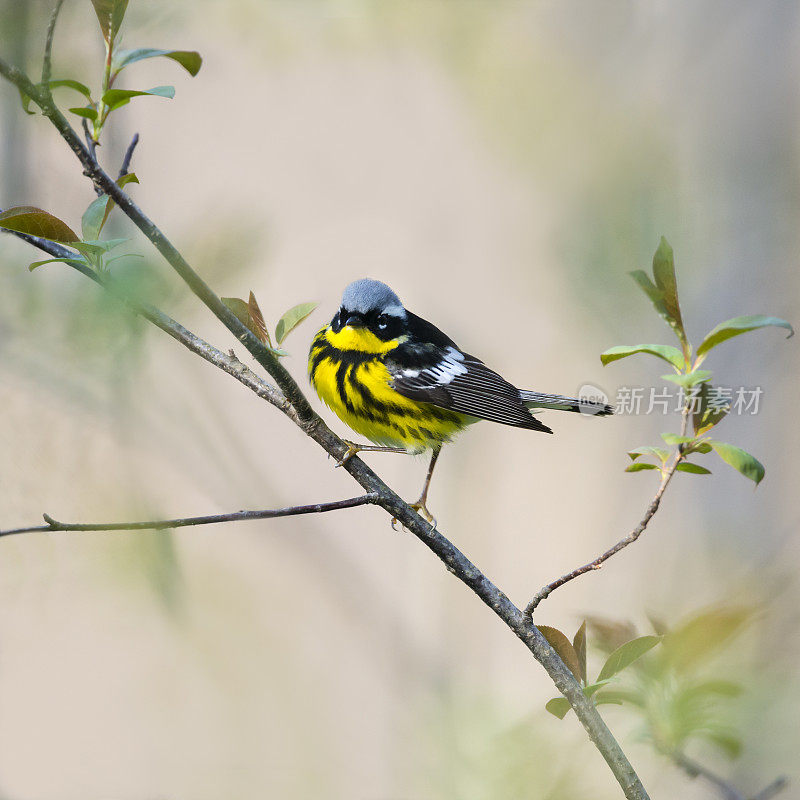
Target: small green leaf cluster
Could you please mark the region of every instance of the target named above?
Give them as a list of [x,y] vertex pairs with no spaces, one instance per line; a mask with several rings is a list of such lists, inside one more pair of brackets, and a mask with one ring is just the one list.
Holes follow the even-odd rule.
[[[723,399],[710,383],[713,373],[700,367],[712,349],[726,340],[747,332],[770,326],[787,329],[793,335],[792,326],[785,320],[767,315],[749,315],[726,320],[715,327],[706,335],[694,354],[684,326],[678,296],[673,250],[663,236],[653,259],[652,278],[640,269],[630,274],[650,300],[657,313],[667,322],[678,340],[678,346],[658,344],[623,345],[610,348],[600,355],[603,366],[638,353],[649,354],[670,364],[675,372],[661,377],[680,386],[684,393],[684,414],[687,418],[691,411],[693,436],[664,433],[662,437],[667,445],[677,448],[674,454],[660,447],[644,446],[628,451],[632,462],[627,468],[628,472],[659,470],[664,478],[672,469],[698,475],[710,474],[710,470],[687,460],[688,455],[716,452],[724,461],[757,484],[764,478],[765,467],[753,456],[739,447],[713,439],[707,435],[730,411],[730,401]],[[667,465],[673,455],[672,467]]]
[[[65,263],[76,268],[93,270],[99,274],[107,272],[111,263],[121,258],[130,256],[139,257],[136,253],[113,257],[107,256],[111,251],[129,240],[124,238],[101,240],[100,235],[115,204],[111,197],[103,195],[94,200],[84,212],[81,222],[81,236],[75,233],[65,222],[46,211],[33,206],[20,206],[8,209],[0,215],[0,228],[35,236],[61,244],[69,245],[76,252],[64,257],[52,258],[34,262],[28,266],[31,271],[42,265],[56,262]],[[139,183],[137,176],[132,173],[121,176],[116,182],[121,188],[130,183]]]
[[[636,637],[621,643],[608,656],[596,679],[590,683],[587,676],[586,621],[584,621],[571,641],[566,635],[556,628],[545,626],[537,626],[540,631],[581,685],[584,695],[597,706],[610,703],[621,704],[618,694],[607,690],[608,685],[624,670],[629,667],[661,641],[661,636],[651,635]],[[549,700],[545,707],[547,711],[560,719],[564,718],[571,708],[568,700],[564,697],[557,697]]]
[[[159,57],[167,58],[179,64],[192,76],[196,76],[202,65],[202,57],[195,51],[163,49],[146,47],[131,49],[116,49],[117,38],[129,0],[92,0],[106,48],[106,53],[99,97],[95,98],[87,85],[71,78],[51,80],[47,83],[48,89],[67,88],[82,94],[87,104],[67,109],[72,113],[90,122],[92,141],[98,142],[102,130],[110,114],[115,110],[129,103],[132,98],[142,96],[153,96],[172,99],[175,93],[174,86],[163,85],[144,90],[113,89],[115,82],[123,70],[131,64],[147,59]],[[23,93],[21,97],[24,110],[30,114],[34,113],[30,108],[31,98]]]
[[313,302],[302,303],[292,307],[281,316],[276,325],[274,337],[274,345],[263,316],[254,294],[251,290],[247,301],[232,297],[221,297],[222,301],[248,329],[279,358],[289,354],[279,346],[283,343],[290,333],[302,323],[314,310],[318,304]]
[[[625,705],[640,719],[639,735],[664,753],[682,752],[691,739],[709,741],[731,759],[740,755],[742,744],[736,730],[724,722],[729,701],[741,695],[742,686],[720,673],[717,658],[752,617],[752,610],[742,607],[719,606],[699,612],[670,629],[661,620],[651,619],[654,635],[637,636],[636,628],[629,623],[590,618],[589,625],[593,645],[608,657],[599,678],[603,678],[605,669],[612,669],[630,647],[636,653],[636,642],[653,638],[660,646],[645,658],[635,657],[626,664],[626,672],[619,687],[603,690],[604,702]],[[559,717],[562,705],[549,708],[556,700],[551,700],[547,708]]]

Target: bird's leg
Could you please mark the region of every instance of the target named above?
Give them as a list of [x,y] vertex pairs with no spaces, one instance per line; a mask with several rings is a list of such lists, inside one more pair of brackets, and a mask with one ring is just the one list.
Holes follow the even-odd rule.
[[349,461],[354,456],[358,453],[363,451],[376,452],[383,452],[403,454],[408,454],[407,450],[403,448],[374,445],[365,445],[352,442],[348,440],[343,440],[347,446],[347,450],[343,457],[337,462],[336,467],[341,467]]
[[426,505],[429,488],[434,469],[442,446],[434,447],[434,448],[421,494],[418,500],[410,506],[435,527],[436,522]]

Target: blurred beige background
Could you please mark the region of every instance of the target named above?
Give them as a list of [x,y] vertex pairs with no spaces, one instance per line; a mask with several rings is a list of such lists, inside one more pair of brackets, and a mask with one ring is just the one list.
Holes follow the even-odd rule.
[[[252,288],[271,324],[294,302],[319,300],[320,309],[288,341],[288,367],[304,386],[309,339],[334,311],[344,284],[365,274],[388,282],[410,306],[520,386],[568,394],[591,382],[615,397],[619,386],[658,386],[659,365],[643,357],[602,368],[597,355],[614,344],[672,340],[626,273],[648,265],[661,233],[674,245],[685,319],[695,342],[722,318],[768,312],[798,321],[798,145],[800,9],[780,2],[585,3],[367,0],[130,3],[123,45],[199,49],[206,61],[197,79],[162,59],[130,66],[124,87],[175,83],[174,101],[141,98],[115,114],[100,156],[115,169],[130,135],[139,130],[134,196],[221,295],[245,296]],[[508,631],[410,535],[393,531],[378,510],[359,509],[323,516],[155,533],[26,535],[0,541],[0,796],[9,800],[287,798],[402,800],[618,797],[612,777],[572,716],[560,723],[542,710],[554,691],[546,675]],[[43,511],[65,520],[108,520],[209,513],[319,501],[358,494],[358,486],[271,408],[158,332],[114,309],[86,279],[58,264],[27,272],[34,250],[4,235],[0,245],[0,528],[36,523]],[[708,360],[722,384],[764,387],[760,413],[727,419],[718,436],[753,451],[768,467],[760,488],[710,457],[711,477],[678,476],[647,536],[599,572],[572,584],[542,605],[536,619],[572,632],[586,613],[645,622],[648,611],[673,622],[713,601],[761,603],[758,620],[719,667],[744,677],[748,690],[736,705],[746,747],[734,765],[701,748],[696,753],[751,792],[783,772],[798,780],[798,658],[797,345],[768,330],[726,343]],[[625,475],[626,451],[678,428],[676,415],[623,416],[603,421],[550,412],[551,438],[482,423],[443,452],[429,500],[442,530],[520,605],[545,583],[599,553],[636,524],[656,486],[650,474]],[[15,91],[0,86],[0,206],[38,204],[77,226],[92,189],[45,119],[22,115]],[[144,290],[164,310],[223,349],[235,344],[138,237],[133,247],[148,258],[120,269],[149,276]],[[88,1],[65,6],[55,43],[55,74],[98,86],[102,46]],[[611,706],[606,715],[654,798],[712,798],[638,740],[631,716]],[[50,3],[3,0],[0,34],[4,56],[37,71]],[[375,455],[366,459],[406,497],[417,497],[424,460]]]

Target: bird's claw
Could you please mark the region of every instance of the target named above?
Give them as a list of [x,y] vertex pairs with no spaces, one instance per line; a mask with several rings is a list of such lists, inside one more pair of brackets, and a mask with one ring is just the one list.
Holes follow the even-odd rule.
[[436,530],[437,526],[437,520],[430,512],[427,507],[424,500],[419,500],[409,506],[431,524],[433,530]]
[[359,446],[352,442],[345,440],[347,446],[347,450],[340,460],[338,460],[335,466],[336,469],[343,466],[362,449]]
[[[410,505],[410,507],[427,521],[432,527],[434,531],[437,529],[437,520],[433,517],[423,501],[418,501]],[[405,529],[405,527],[396,516],[391,518],[391,526],[394,531],[398,530],[397,526],[399,522],[401,528]]]

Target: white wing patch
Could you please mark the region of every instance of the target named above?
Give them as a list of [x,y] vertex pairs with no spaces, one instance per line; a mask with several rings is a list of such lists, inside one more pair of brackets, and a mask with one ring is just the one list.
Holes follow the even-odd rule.
[[449,347],[445,352],[444,358],[435,365],[424,370],[425,374],[433,377],[436,383],[440,385],[451,383],[457,376],[466,374],[469,370],[463,363],[464,359],[464,355],[453,347]]
[[396,372],[392,385],[395,390],[406,397],[460,413],[504,424],[551,433],[550,429],[530,414],[522,402],[520,391],[477,359],[461,352],[453,346],[448,346],[438,351],[438,359],[424,367],[403,369]]

